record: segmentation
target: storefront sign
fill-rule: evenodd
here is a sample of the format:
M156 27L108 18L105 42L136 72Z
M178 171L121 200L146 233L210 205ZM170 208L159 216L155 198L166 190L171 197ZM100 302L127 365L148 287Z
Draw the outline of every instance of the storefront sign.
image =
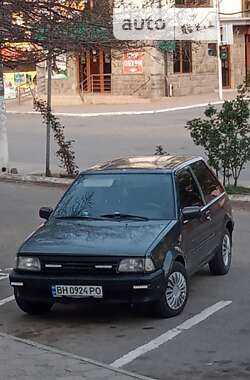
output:
M16 90L14 78L14 73L5 73L4 76L4 95L5 99L15 99L16 97Z
M143 66L144 60L144 53L142 52L128 52L123 54L123 73L126 74L142 74L144 70Z
M68 79L67 66L67 59L66 54L62 54L56 58L56 62L55 63L56 68L57 69L53 70L52 76L52 79L56 79L63 80Z
M162 6L155 5L156 2L148 2L147 6L143 6L143 0L136 0L136 4L129 0L127 4L118 0L118 5L116 0L113 10L113 29L114 35L117 39L127 41L132 40L136 41L161 40L169 40L216 41L217 35L216 10L211 7L182 7L174 7L170 4L162 2Z
M29 72L18 72L4 73L4 93L5 99L15 99L17 96L18 89L22 95L25 95L26 93L30 94L29 87L34 88L35 84L36 71L31 71Z

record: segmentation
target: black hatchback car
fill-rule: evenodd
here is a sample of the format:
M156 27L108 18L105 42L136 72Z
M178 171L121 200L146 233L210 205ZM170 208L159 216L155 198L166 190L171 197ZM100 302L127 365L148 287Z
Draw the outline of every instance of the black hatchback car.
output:
M47 208L40 209L40 217L48 220L25 241L18 251L16 266L10 275L10 283L14 288L16 302L23 311L32 314L41 314L49 311L55 302L63 303L88 301L118 303L145 304L160 317L170 317L179 314L184 308L188 298L189 288L189 277L207 263L213 275L224 275L229 271L232 252L232 234L234 225L230 203L223 187L216 177L201 158L195 158L171 156L143 156L116 160L92 168L80 174L66 192L54 210Z

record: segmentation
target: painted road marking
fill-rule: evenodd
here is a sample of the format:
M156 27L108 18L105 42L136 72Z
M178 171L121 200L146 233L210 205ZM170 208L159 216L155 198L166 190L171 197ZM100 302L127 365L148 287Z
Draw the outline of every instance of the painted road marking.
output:
M11 268L6 268L4 269L0 269L0 281L3 280L8 279L9 277L9 272L13 269Z
M84 118L87 117L96 117L111 116L136 115L157 114L161 113L174 112L198 108L203 108L208 106L209 104L214 105L220 105L224 103L221 101L213 101L215 102L210 102L206 103L183 106L170 108L160 109L149 110L135 111L118 111L104 112L82 113L73 113L55 112L54 114L55 116L76 117ZM7 111L7 113L12 114L25 114L40 115L40 113L35 111Z
M0 306L2 306L8 303L13 301L14 300L14 296L11 296L1 300L0 301Z
M8 274L4 274L0 273L0 281L3 280L10 278L9 277L9 275Z
M183 332L192 328L208 318L215 313L224 308L230 305L233 301L221 301L207 308L200 313L189 319L175 328L172 329L154 339L147 343L131 351L125 355L111 363L111 366L118 368L122 367L133 361L137 358L143 355L148 352L156 349L174 338Z

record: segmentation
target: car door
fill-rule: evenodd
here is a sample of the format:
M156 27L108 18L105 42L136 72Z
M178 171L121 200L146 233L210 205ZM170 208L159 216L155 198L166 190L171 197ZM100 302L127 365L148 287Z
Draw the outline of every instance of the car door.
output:
M207 249L204 257L201 257L201 264L208 261L210 256L212 256L216 248L220 245L223 232L224 232L225 214L224 210L225 196L225 191L223 187L218 180L215 175L207 166L204 162L200 160L192 164L191 165L191 169L202 191L203 196L205 200L205 205L204 210L210 219L209 238L207 245Z
M205 212L200 216L202 217L191 220L181 220L182 225L181 226L182 246L184 253L188 272L191 273L195 272L199 267L202 257L206 256L207 242L209 237L210 219ZM183 208L187 207L198 206L202 208L206 205L200 188L189 167L183 169L176 174L176 180L180 213Z

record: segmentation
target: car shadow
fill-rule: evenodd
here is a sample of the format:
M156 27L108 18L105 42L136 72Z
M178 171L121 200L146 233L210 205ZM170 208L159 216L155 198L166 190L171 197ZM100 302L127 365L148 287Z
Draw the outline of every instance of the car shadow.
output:
M157 320L158 318L154 316L149 306L124 304L108 304L102 302L98 303L98 302L91 303L83 301L73 304L69 303L63 304L55 304L49 313L35 317L36 322L40 322L65 323L65 321L70 321L70 323L79 326L79 324L103 324L112 324L112 322L123 323L131 323L136 324L141 321L143 323L148 320L148 321ZM192 293L192 288L196 288L197 286L210 278L212 282L214 278L210 275L208 267L204 268L191 277L190 286ZM32 320L34 323L34 317L23 314L21 317L22 320Z

